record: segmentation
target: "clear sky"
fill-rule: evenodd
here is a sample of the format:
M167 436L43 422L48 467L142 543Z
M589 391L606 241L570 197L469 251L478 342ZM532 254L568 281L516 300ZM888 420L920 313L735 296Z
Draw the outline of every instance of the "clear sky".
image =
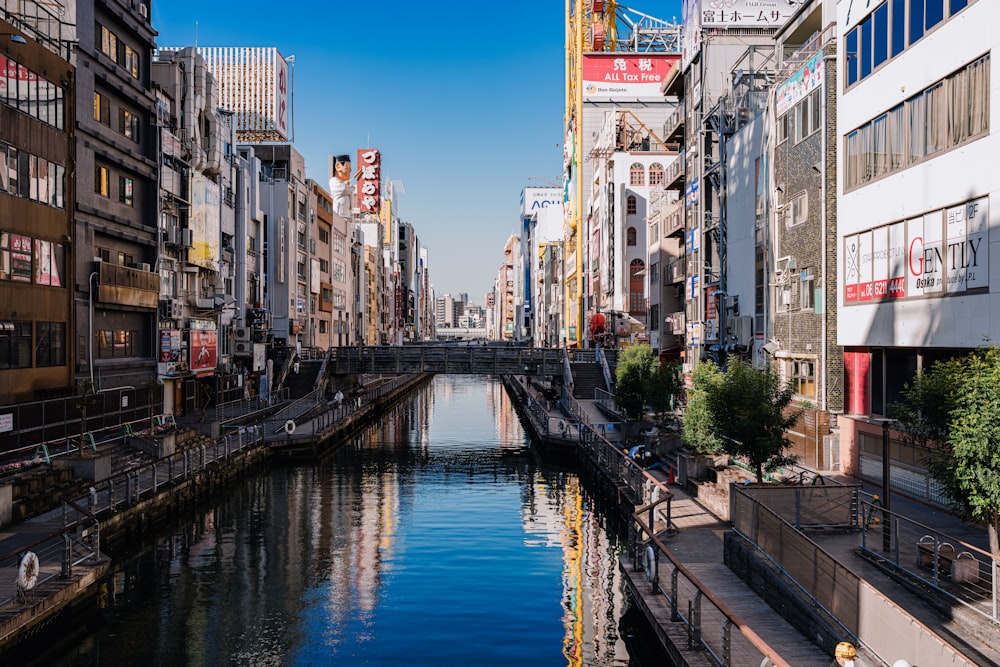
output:
M402 182L407 193L399 197L398 216L413 225L422 244L428 248L431 279L437 294L467 292L474 303L482 306L502 261L503 244L517 229L521 188L561 181L565 75L565 0L464 1L415 2L411 0L303 2L299 1L219 3L208 0L154 0L151 18L159 46L274 46L286 57L294 55L294 146L306 159L307 176L325 185L328 179L327 155L350 154L354 162L357 148L374 147L382 152L382 178ZM622 3L656 18L680 20L680 0L645 0Z

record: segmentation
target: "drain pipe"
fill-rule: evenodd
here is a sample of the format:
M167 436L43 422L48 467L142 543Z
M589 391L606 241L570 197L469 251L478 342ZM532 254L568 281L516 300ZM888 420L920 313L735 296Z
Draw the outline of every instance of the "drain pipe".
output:
M95 387L94 380L93 343L94 331L94 325L93 321L94 317L93 301L94 281L94 277L99 277L99 273L95 271L88 276L88 291L89 313L89 330L88 353L90 382L92 389Z

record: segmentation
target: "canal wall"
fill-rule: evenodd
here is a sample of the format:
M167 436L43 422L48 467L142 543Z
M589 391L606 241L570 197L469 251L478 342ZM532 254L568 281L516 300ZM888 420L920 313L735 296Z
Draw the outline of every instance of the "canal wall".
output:
M51 472L60 483L46 490L37 487L50 476L33 471L17 488L42 507L63 504L63 508L7 527L0 541L3 562L19 563L20 553L28 548L38 553L42 573L59 571L61 548L48 548L48 543L62 544L67 518L65 500L73 498L71 515L99 519L99 529L93 535L104 550L145 538L183 512L226 490L234 481L261 466L281 459L271 444L261 437L262 426L242 425L232 433L217 439L200 432L219 433L217 422L180 430L172 434L175 445L169 455L102 481L70 478L72 466ZM14 583L0 585L0 661L17 651L19 645L43 628L51 626L93 597L110 567L110 559L95 551L96 558L75 564L69 577L54 576L26 596L14 595ZM422 374L372 392L369 402L356 406L349 418L330 423L311 446L299 450L317 455L332 451L369 423L381 417L385 410L428 382L434 376ZM11 513L16 502L6 499L0 511Z

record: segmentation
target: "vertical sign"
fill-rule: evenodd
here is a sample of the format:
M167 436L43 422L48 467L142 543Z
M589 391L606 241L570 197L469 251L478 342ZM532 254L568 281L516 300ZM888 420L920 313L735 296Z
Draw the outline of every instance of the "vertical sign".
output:
M859 272L859 258L858 235L852 235L844 237L844 255L845 259L843 280L844 284L844 298L845 302L855 302L859 300L858 284Z
M274 86L275 93L274 98L274 109L275 129L285 140L289 139L289 116L290 112L289 103L290 91L289 70L287 61L275 50L275 62L274 73L275 77Z
M376 214L380 212L381 175L380 170L380 152L376 149L359 149L357 153L359 169L359 177L357 181L357 200L362 213Z

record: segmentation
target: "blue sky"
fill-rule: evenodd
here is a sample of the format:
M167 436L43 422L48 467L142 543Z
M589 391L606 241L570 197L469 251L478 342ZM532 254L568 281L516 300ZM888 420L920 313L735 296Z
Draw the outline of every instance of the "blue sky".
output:
M562 170L562 132L564 108L564 0L516 0L504 3L478 1L425 3L399 0L384 2L264 2L249 0L237 4L187 0L154 0L151 18L160 46L275 46L286 57L294 55L294 128L296 149L305 156L308 178L327 183L327 156L371 146L382 151L383 179L401 180L407 192L399 198L398 214L412 225L429 251L431 278L437 294L468 292L473 302L481 306L502 261L503 244L517 228L521 188L548 185L543 179L560 181ZM646 0L623 4L660 19L680 18L679 0Z

